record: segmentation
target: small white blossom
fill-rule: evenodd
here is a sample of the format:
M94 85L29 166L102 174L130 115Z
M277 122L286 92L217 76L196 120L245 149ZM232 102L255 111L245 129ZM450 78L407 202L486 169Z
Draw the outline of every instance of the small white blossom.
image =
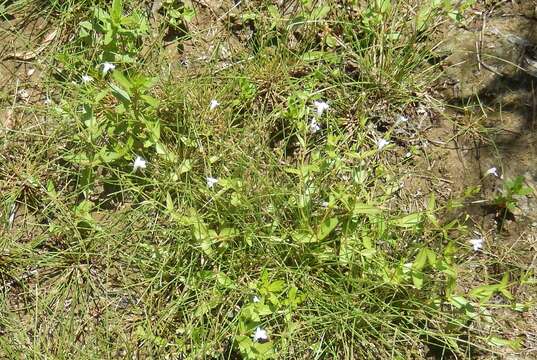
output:
M114 70L117 67L113 64L108 62L106 62L102 64L102 68L103 76L107 74L110 71Z
M91 76L87 75L83 75L81 78L83 84L85 84L93 81L93 78Z
M412 155L412 153L411 152L407 152L404 157L406 158L410 158Z
M207 177L206 179L207 185L210 189L211 188L218 182L218 179L216 178L211 177Z
M329 202L325 201L324 201L321 203L321 207L326 208L328 208L329 204Z
M478 251L482 248L484 240L483 238L474 238L476 239L472 239L469 241L472 246L474 251Z
M253 298L253 302L256 303L260 302L260 300L258 296L254 296Z
M28 100L30 96L30 93L25 89L20 89L19 91L18 89L17 95L23 100Z
M390 144L390 142L386 140L381 138L382 139L378 139L376 143L377 145L378 150L381 150L389 144Z
M267 331L259 327L257 327L253 335L253 340L257 342L264 341L268 340L268 336Z
M397 125L401 123L407 122L408 120L408 118L403 115L399 115L397 119L396 124Z
M212 99L210 103L210 109L211 111L217 108L220 104L216 99Z
M147 165L146 162L146 160L139 156L137 156L134 161L133 166L133 171L135 172L139 169L145 169Z
M47 96L43 102L45 105L50 105L52 104L52 100L48 97Z
M318 117L321 117L325 111L329 109L329 105L326 102L322 101L316 101L314 102L314 106L316 109L316 113Z
M309 128L311 133L313 134L319 131L321 128L320 126L315 119L311 119L310 123L309 124Z
M497 176L495 177L499 177L499 175L497 171L497 168L495 167L491 167L490 170L489 168L485 174L485 176L492 175Z

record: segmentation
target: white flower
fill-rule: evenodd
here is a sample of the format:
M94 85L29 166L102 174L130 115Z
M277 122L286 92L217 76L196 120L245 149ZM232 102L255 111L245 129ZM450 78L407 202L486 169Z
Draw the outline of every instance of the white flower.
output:
M139 169L145 169L147 164L146 165L146 160L139 156L137 156L134 161L133 166L133 171L135 172Z
M328 208L329 204L329 202L325 201L324 200L321 204L321 207L324 208Z
M30 96L30 93L25 89L20 89L19 91L18 89L17 95L23 100L28 100Z
M216 178L211 177L207 177L206 179L207 185L210 189L211 188L218 182L218 179Z
M326 102L322 101L316 101L314 102L314 106L316 109L316 113L318 117L321 117L325 111L329 109L329 105Z
M210 103L210 109L211 111L217 108L220 104L216 99L212 99Z
M260 300L258 296L254 296L253 298L253 302L256 303L260 302Z
M107 74L110 71L115 69L117 67L113 64L108 62L106 62L102 64L103 70L102 68L103 76Z
M83 75L81 78L83 84L85 84L93 81L93 78L88 75Z
M497 168L495 167L491 167L493 168L488 169L486 173L485 172L485 176L492 175L497 176L495 177L499 177L497 170Z
M268 336L266 330L263 329L259 327L257 327L253 335L253 340L259 342L268 340Z
M313 134L320 130L321 128L320 126L315 119L311 119L310 123L309 124L309 128L311 133Z
M403 115L399 115L396 122L396 125L402 123L407 122L408 120L408 118Z
M390 144L390 142L386 140L381 138L382 139L378 139L376 143L377 145L378 150L381 150L389 144Z
M483 245L484 239L482 238L474 238L476 239L472 239L469 241L470 243L473 247L474 251L477 251L481 249Z
M50 105L52 104L52 100L48 97L47 96L43 102L45 105Z
M412 153L411 152L407 152L404 157L406 158L410 158L412 155Z

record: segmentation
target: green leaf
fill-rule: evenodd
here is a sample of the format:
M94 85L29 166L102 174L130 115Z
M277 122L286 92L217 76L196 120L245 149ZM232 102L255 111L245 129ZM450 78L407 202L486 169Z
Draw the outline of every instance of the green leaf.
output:
M52 197L56 197L57 196L57 192L56 192L54 183L51 179L47 180L47 191L48 195Z
M372 240L370 236L364 235L362 237L362 243L365 249L369 249L369 250L374 248L374 245Z
M289 173L302 176L302 171L299 169L288 167L284 169L284 171Z
M167 191L166 198L166 209L168 213L172 214L174 211L174 203L170 193L168 192Z
M93 109L90 105L86 104L84 105L83 106L83 112L81 118L85 125L89 130L91 136L97 136L98 134L98 130L97 121L95 117L94 116Z
M211 240L206 238L200 242L200 246L202 250L207 256L212 257L212 256L214 253L214 252L211 246Z
M437 264L437 257L435 253L435 252L430 249L427 249L427 257L429 264L431 267L435 267Z
M151 96L147 95L141 95L140 98L144 100L149 106L153 108L157 108L159 104L159 100Z
M487 302L499 289L499 285L497 284L493 284L495 285L483 285L478 287L471 290L469 294L470 296L478 298L481 302Z
M361 251L360 250L360 255L364 256L364 257L369 259L373 258L373 257L377 252L377 250L375 249L365 249Z
M168 151L164 144L163 144L159 142L157 143L155 143L155 150L157 154L162 155L167 155L168 153Z
M415 272L417 271L413 271L411 275L412 275L412 279L414 286L418 289L422 289L424 281L424 275L421 271Z
M183 174L188 172L191 171L192 167L192 161L189 159L184 159L181 163L179 167L179 174Z
M318 240L320 241L324 239L335 229L338 224L338 220L336 217L332 217L325 220L320 226L318 230L317 237Z
M257 315L260 316L264 316L271 315L273 312L270 307L270 306L260 302L255 305L254 306L256 310Z
M436 207L436 200L434 192L431 192L431 193L428 200L427 209L429 211L434 211Z
M122 154L115 152L111 151L107 151L104 149L99 152L99 156L102 161L107 164L112 162L122 157Z
M122 0L113 0L110 13L113 23L118 24L119 24L121 20L122 10L123 5L122 4Z
M273 347L274 346L273 342L269 341L264 343L259 343L257 342L253 344L255 351L254 353L255 359L264 359L273 358L274 354Z
M317 8L311 12L310 17L309 15L310 20L320 20L326 17L330 11L331 10L330 6L326 5L323 6L319 8Z
M242 14L240 18L242 22L254 21L255 20L258 18L259 14L254 12L246 12Z
M272 282L271 283L267 289L269 292L276 293L280 293L285 287L285 282L282 280L277 280Z
M461 309L467 306L471 305L471 303L466 299L462 296L452 296L449 300L450 303L456 307L456 308Z
M393 224L400 227L407 228L417 227L421 222L422 214L420 213L413 213L398 219L393 220Z
M302 54L301 59L306 62L312 62L321 61L321 60L327 63L337 63L340 59L335 53L331 52L326 52L322 51L312 50Z
M488 338L488 343L493 346L502 347L508 347L514 350L520 350L522 346L522 340L519 338L512 340L505 339L494 336L490 336L492 337Z
M151 139L155 142L157 142L160 138L160 122L161 121L157 120L153 122L146 122L146 128L150 131L151 137Z
M190 7L185 7L182 14L183 18L186 22L190 22L194 17L196 14L194 8Z
M510 300L514 300L514 298L513 296L508 289L509 283L509 277L510 277L508 272L506 272L502 278L502 279L499 285L499 290L503 296Z
M87 218L85 219L91 218L90 212L93 208L94 207L94 203L90 201L86 200L83 200L82 202L75 207L75 215L80 218Z
M317 242L317 237L313 234L310 232L303 230L296 230L291 233L291 236L294 241L300 243L312 243Z
M428 23L431 18L431 15L433 10L431 6L431 5L424 7L419 10L415 18L416 24L416 30L419 31L424 31L426 28L427 23Z
M425 266L427 262L427 255L428 249L426 248L422 248L419 252L414 261L411 268L417 271L421 271Z
M353 215L365 214L370 215L377 214L381 214L382 210L378 207L367 204L360 203L356 203L353 208L352 211Z
M221 229L219 235L220 238L224 240L228 240L238 236L240 234L238 230L234 228L228 227L224 227L226 228Z
M109 19L110 19L110 15L104 10L98 7L97 7L95 8L94 9L94 18L100 22L103 23L107 24Z
M230 289L235 288L235 284L233 280L226 274L222 272L220 272L216 274L216 279L217 281L222 287Z
M325 42L327 46L331 48L335 48L336 47L338 42L336 37L333 36L329 34L325 37Z
M391 1L393 0L376 0L376 3L378 11L383 14L390 10L391 6Z
M93 25L88 21L84 21L79 24L80 28L79 33L79 37L81 38L88 38L93 30Z
M94 104L96 104L98 103L110 93L110 90L107 88L106 88L101 91L95 96Z
M118 86L114 84L110 84L110 86L112 90L112 94L120 101L126 104L130 104L131 103L131 99L128 93L124 90Z
M112 75L113 79L122 87L130 91L133 86L132 82L121 72L119 71L114 71Z
M277 7L273 5L269 5L267 9L270 16L274 19L276 19L276 20L281 18L281 16Z

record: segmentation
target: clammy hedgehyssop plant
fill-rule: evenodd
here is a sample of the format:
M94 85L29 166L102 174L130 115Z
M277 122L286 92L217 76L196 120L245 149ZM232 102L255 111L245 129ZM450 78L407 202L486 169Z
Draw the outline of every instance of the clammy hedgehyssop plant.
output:
M408 191L401 184L401 142L395 137L406 107L433 106L421 97L441 70L428 62L434 47L431 35L441 21L461 21L471 1L340 1L294 1L281 5L267 1L230 2L226 13L211 2L163 1L161 10L142 1L41 2L39 11L58 31L56 50L41 53L42 78L49 101L21 105L21 109L41 120L38 125L6 132L0 143L0 181L3 231L0 242L0 355L7 358L84 358L395 359L461 356L519 344L489 331L491 298L497 295L514 304L509 275L467 293L458 285L459 267L473 249L460 241L468 233L463 221L441 217L458 202L441 202L431 193L427 204L413 208L405 203ZM37 1L15 1L2 12L36 9ZM182 30L170 46L180 57L166 58L168 28ZM376 130L379 116L396 119L383 133ZM242 36L238 44L228 39Z

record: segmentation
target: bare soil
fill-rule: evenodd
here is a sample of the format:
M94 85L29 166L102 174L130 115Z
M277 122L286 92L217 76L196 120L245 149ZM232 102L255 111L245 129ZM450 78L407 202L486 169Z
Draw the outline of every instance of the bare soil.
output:
M499 7L484 7L474 9L471 20L466 27L452 27L443 34L444 41L440 48L447 56L443 64L445 72L440 89L448 105L443 109L446 119L441 118L426 135L436 147L435 153L440 164L434 171L436 176L443 175L454 194L468 188L477 186L480 190L473 203L464 210L470 214L469 225L478 236L483 236L486 243L484 251L475 255L483 263L492 265L461 269L465 274L463 287L469 289L489 279L498 277L504 269L498 269L496 260L509 264L515 270L534 274L537 266L537 98L535 93L537 85L537 2L525 1L520 4L503 2ZM523 338L523 348L518 351L502 349L501 359L537 359L537 311L534 307L523 314L500 307L493 314L494 324L479 324L485 331L494 329L502 331L506 339ZM504 181L523 175L525 185L533 189L533 194L518 198L518 208L506 218L498 219L498 209L490 206L491 202L502 188ZM535 288L531 286L519 286L512 289L518 301L534 304L536 299ZM493 166L498 169L498 177L486 174ZM497 299L499 305L503 304L502 299ZM456 118L454 123L446 118Z

